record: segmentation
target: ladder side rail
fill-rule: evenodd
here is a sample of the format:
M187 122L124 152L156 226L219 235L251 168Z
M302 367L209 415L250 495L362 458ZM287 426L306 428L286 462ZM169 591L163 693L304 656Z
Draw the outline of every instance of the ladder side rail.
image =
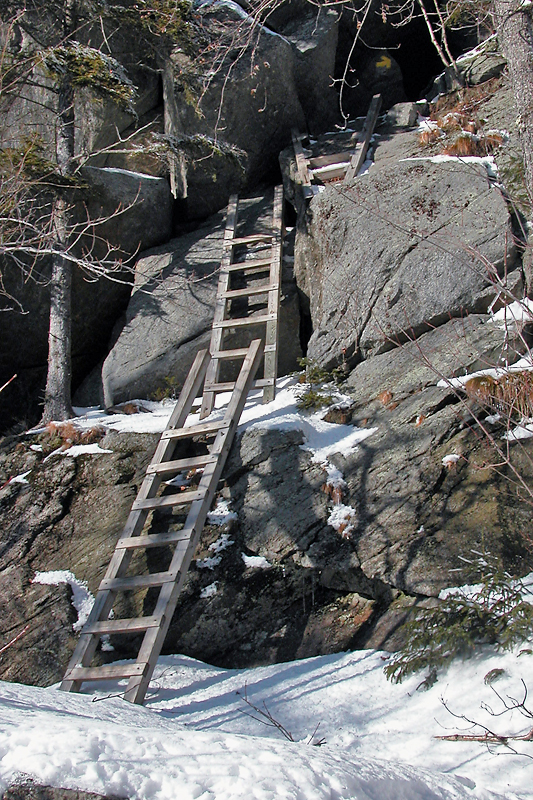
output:
M178 400L167 425L167 429L182 426L191 409L206 373L210 358L208 350L202 350L197 353ZM89 666L94 656L100 637L94 634L87 634L82 631L66 670L65 676L78 665ZM109 590L99 590L92 608L84 627L88 628L93 624L107 619L116 598L116 592ZM127 572L134 550L115 549L105 574L104 578L117 577ZM149 511L143 509L136 511L131 511L119 540L140 534L146 521ZM152 497L157 493L162 479L159 474L146 474L139 491L136 500ZM175 441L160 439L150 465L160 463L170 458L175 447ZM81 682L64 679L61 684L61 690L76 692L81 688Z
M303 194L305 199L312 197L314 194L311 184L311 180L308 167L308 161L305 155L301 142L301 137L297 129L292 129L291 133L297 168L298 174L301 182Z
M195 501L191 506L185 527L190 530L190 537L178 542L168 572L179 573L176 581L162 586L153 616L161 618L161 627L148 629L144 636L137 660L139 664L146 664L145 671L130 678L124 698L135 703L142 703L169 628L179 595L183 586L190 563L193 557L230 448L250 389L263 355L264 342L258 338L251 343L243 363L229 404L223 419L229 423L217 435L211 452L219 455L217 462L207 465L199 485L206 490L204 499Z
M238 194L233 194L230 198L228 205L223 245L223 250L214 312L213 323L222 321L226 319L228 306L224 294L229 289L231 274L229 268L232 262L233 254L233 247L238 217ZM200 413L200 419L207 417L213 411L216 393L209 391L209 385L217 382L220 371L220 364L218 359L213 359L207 371ZM212 330L209 350L213 353L221 350L224 336L224 328L213 327Z
M361 134L360 140L357 144L348 169L345 176L344 180L350 180L356 177L366 157L371 138L375 128L382 102L381 94L375 94L372 99Z
M264 386L263 395L263 404L273 401L275 397L278 365L279 339L279 322L283 244L284 229L283 208L283 186L279 185L274 189L273 218L273 234L272 257L270 275L270 285L275 287L268 293L268 313L275 315L273 320L266 322L265 347L269 347L264 356L264 378L269 380L269 384Z

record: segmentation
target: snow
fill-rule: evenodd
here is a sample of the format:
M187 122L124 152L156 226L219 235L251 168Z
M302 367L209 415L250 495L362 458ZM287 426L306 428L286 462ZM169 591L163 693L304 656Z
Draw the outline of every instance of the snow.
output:
M489 376L495 378L499 378L513 372L528 370L533 370L533 364L530 356L524 356L513 364L505 367L495 367L486 369L456 377L442 379L438 381L437 386L445 388L449 387L457 389L461 389L470 379L485 376Z
M503 307L497 312L492 315L491 321L498 326L506 330L520 329L525 324L530 323L533 319L533 299L525 298L522 300L517 300Z
M94 444L78 445L74 445L66 449L60 449L59 452L63 455L75 457L81 455L98 455L113 452L108 449L103 449L99 447L98 443L92 443Z
M219 499L214 509L208 513L207 518L208 523L220 526L224 525L233 520L237 520L237 516L236 512L231 511L229 505L229 500Z
M377 428L358 429L353 426L328 423L323 420L324 409L311 414L303 413L297 408L294 388L298 385L294 377L278 378L276 397L271 403L262 404L262 390L253 390L249 395L237 429L239 434L250 428L262 429L299 430L303 432L305 441L302 448L313 454L313 460L318 463L326 461L330 455L337 453L347 455L355 450L359 443L375 432ZM99 408L80 408L74 409L79 416L73 422L82 430L98 425L121 432L160 433L165 429L175 404L171 401L156 402L143 400L138 402L148 410L137 414L107 414ZM219 393L216 397L216 408L206 420L211 421L222 418L230 397L230 393ZM332 393L335 403L351 400L333 388ZM187 418L186 426L198 424L200 420L198 411Z
M460 455L456 454L449 454L447 455L446 455L442 458L442 462L443 466L449 467L451 466L460 460Z
M342 536L346 538L351 534L354 529L354 524L356 517L356 510L352 507L339 503L334 505L327 520L328 524L343 535Z
M533 420L525 420L513 429L505 433L502 438L510 442L531 438L533 437Z
M73 625L73 631L81 631L86 622L95 600L94 596L89 592L87 582L78 580L72 572L65 570L57 570L59 571L36 572L32 582L35 583L49 585L58 585L64 583L70 584L72 592L72 603L78 615L77 621Z
M15 483L28 484L27 476L31 473L31 469L27 471L13 477L9 480L9 483Z
M253 568L266 569L270 568L271 564L267 560L267 559L261 556L248 556L242 552L242 558L246 568Z
M428 691L415 691L424 676L414 675L401 685L388 684L382 671L387 655L374 651L336 654L245 670L224 670L178 654L159 659L145 708L126 703L117 695L126 686L115 681L102 683L92 695L63 693L52 687L46 689L0 682L0 792L23 774L45 784L141 800L390 800L531 800L533 760L474 742L445 742L434 736L464 728L443 706L442 699L454 713L465 714L500 731L527 730L529 722L516 713L494 720L480 704L487 703L499 711L498 699L482 678L493 669L505 670L496 687L501 694L521 697L521 679L531 673L532 656L519 650L499 655L488 647L476 659L452 664ZM294 742L283 740L276 730L249 717L243 699L244 691L252 704L267 708L292 734ZM315 739L326 740L320 748L307 744L318 723ZM516 742L518 752L530 752L530 742Z
M206 599L211 597L217 594L218 589L218 585L216 581L215 581L202 589L200 595L201 599Z

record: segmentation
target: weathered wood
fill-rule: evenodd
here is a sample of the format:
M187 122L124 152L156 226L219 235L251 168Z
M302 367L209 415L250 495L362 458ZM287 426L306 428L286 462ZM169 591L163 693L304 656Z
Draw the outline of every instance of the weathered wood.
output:
M266 326L264 365L264 379L269 382L264 384L263 403L273 402L275 395L275 380L277 376L278 364L279 324L279 316L281 285L283 235L284 226L283 219L283 186L277 186L274 192L273 215L273 221L272 225L274 236L271 254L272 258L270 273L270 281L272 288L268 296L268 313L273 318L267 321Z
M64 691L79 691L84 681L128 678L129 682L124 697L133 702L142 703L168 629L181 590L211 504L247 397L263 354L263 342L255 339L248 349L223 419L217 423L206 423L187 429L187 434L210 431L215 437L207 457L163 461L166 455L170 460L176 437L168 438L172 434L177 434L179 429L167 429L162 436L150 469L150 493L156 483L160 486L161 476L169 469L181 468L184 462L189 466L191 461L200 460L204 468L197 489L163 497L140 495L133 506L140 506L135 513L146 514L148 508L187 502L191 504L184 527L181 531L156 534L142 534L138 526L129 526L118 541L116 549L96 596L93 609L83 630L77 648L77 658L71 660L61 686ZM91 661L101 636L112 633L133 634L144 633L136 664L91 667ZM118 592L158 588L159 594L155 610L150 617L125 619L107 619ZM134 551L140 547L155 547L173 544L174 550L169 569L163 572L129 576L125 574ZM192 400L180 398L178 413L170 416L174 424L184 425L185 420L182 411L192 406ZM188 393L195 394L198 387L196 379L186 382Z
M202 492L198 490L192 491L185 491L165 496L140 500L134 502L132 508L136 510L145 509L152 509L177 506L186 504L202 498L203 496Z
M216 458L208 454L193 457L174 460L157 464L150 464L147 469L147 473L157 473L162 476L180 472L185 470L189 470L204 466Z
M177 572L179 576L175 583L169 583L162 587L153 616L165 616L165 621L160 628L147 630L137 658L140 662L149 662L149 668L143 676L130 678L124 697L133 702L142 703L149 685L149 681L165 639L187 571L197 546L202 529L219 480L245 403L253 380L263 354L263 341L254 340L244 361L224 417L229 426L219 432L210 452L220 454L217 463L208 465L204 471L199 487L206 489L205 500L192 503L186 525L191 528L191 536L188 542L180 542L176 548L168 571Z
M311 170L335 164L347 162L349 163L353 154L353 150L347 150L343 152L314 157L307 159L308 165Z
M187 540L190 536L190 531L186 527L181 530L174 532L165 532L157 534L149 534L122 538L117 541L116 549L135 549L153 547L159 547L174 544L178 542Z
M220 322L226 318L228 311L226 302L217 303L223 293L229 290L231 277L229 267L232 261L233 249L231 245L235 240L235 233L238 217L238 195L234 194L230 198L227 211L224 238L224 250L222 258L217 291L217 300L214 313L213 324ZM215 400L215 393L209 390L209 385L218 381L220 369L220 362L216 359L211 359L206 375L200 415L201 419L205 418L213 411ZM210 347L210 353L223 349L224 329L220 327L212 328Z
M226 423L222 420L217 421L201 423L183 428L173 429L167 429L162 433L161 440L164 441L170 439L180 439L191 438L195 436L208 435L215 435Z
M85 627L85 632L93 634L105 635L123 633L132 633L143 632L150 628L160 626L161 620L159 617L151 616L146 617L122 619L113 619L94 623Z
M224 240L223 245L226 247L234 247L253 244L264 242L269 242L272 238L272 234L266 233L258 233L242 237L234 238L231 240Z
M203 350L198 352L184 384L182 391L168 422L167 428L182 427L191 410L206 373L210 359L209 351ZM90 666L99 642L99 636L92 634L86 634L82 631L67 668L67 672L77 665ZM108 618L117 593L107 589L98 591L86 624L90 625ZM106 571L105 578L109 579L123 576L127 573L135 548L116 548ZM138 536L141 533L150 511L149 509L131 510L120 539ZM161 484L161 476L152 473L146 475L137 496L137 501L155 497ZM171 459L175 446L175 441L171 439L165 440L161 438L152 459L153 464ZM81 687L80 681L65 677L60 685L62 690L72 692L79 691Z
M315 170L311 170L311 175L313 179L321 181L325 183L345 176L346 172L350 165L350 161L346 161L346 162L335 164Z
M136 663L134 664L110 665L106 665L98 667L74 667L67 670L65 679L71 681L94 681L127 678L134 676L141 676L147 668L147 664Z
M381 94L376 94L372 99L358 144L357 144L349 166L345 175L345 180L350 180L356 177L365 160L372 135L376 125L382 101Z
M227 319L213 324L213 328L221 328L226 329L260 324L268 322L274 319L277 315L273 313L254 316L243 318Z
M279 289L279 284L270 283L262 285L243 288L242 289L230 290L224 293L223 296L226 299L230 299L239 297L243 297L266 294L270 291Z
M271 263L271 256L267 258L256 258L247 260L242 262L238 262L231 264L226 269L231 272L242 271L250 271L255 270L258 272L263 272L267 271Z
M139 589L161 586L166 583L173 582L177 579L178 575L176 571L165 571L167 572L154 573L118 578L104 578L99 586L102 590L125 591L131 591Z
M301 142L301 137L299 133L296 129L292 129L292 139L298 173L304 198L309 199L313 197L315 193L311 184L311 180L308 169L308 161L305 155Z

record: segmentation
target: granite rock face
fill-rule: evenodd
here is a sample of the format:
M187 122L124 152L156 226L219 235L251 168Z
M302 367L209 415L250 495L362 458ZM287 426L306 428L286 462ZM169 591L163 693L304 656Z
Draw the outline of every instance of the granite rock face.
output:
M309 356L331 367L341 362L342 350L354 362L382 352L454 317L486 311L495 296L490 273L485 267L485 261L502 275L504 268L511 272L515 256L509 213L499 190L490 183L484 165L454 161L433 163L427 158L383 165L341 187L331 183L310 202L307 215L297 234L295 270L300 288L309 299L313 330L308 349Z
M106 406L129 399L150 397L167 386L170 379L175 387L182 385L198 350L209 346L225 225L224 215L220 214L211 218L197 229L142 257L137 263L135 284L122 330L102 367L102 385ZM295 369L301 353L298 335L299 321L298 298L290 264L284 261L280 323L280 353L278 374L283 375ZM239 234L271 229L272 193L268 191L239 201ZM247 346L253 337L265 332L259 326L250 328L246 334L234 334L225 340L225 348ZM88 382L83 402L99 402L98 394L88 388L98 382L94 379Z

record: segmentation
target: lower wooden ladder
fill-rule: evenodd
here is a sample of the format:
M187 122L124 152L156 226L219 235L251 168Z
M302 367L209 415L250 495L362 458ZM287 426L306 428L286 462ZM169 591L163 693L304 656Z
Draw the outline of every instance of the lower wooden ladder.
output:
M234 385L232 381L220 381L221 364L241 360L247 352L246 347L227 347L227 333L264 324L265 338L263 377L255 381L255 386L263 389L263 402L271 402L275 396L278 359L279 329L283 235L283 186L277 186L274 190L272 220L269 233L255 233L245 236L237 236L238 216L238 196L233 194L228 205L225 233L223 243L224 250L221 262L210 346L212 359L207 371L201 411L201 419L212 413L216 393L231 391ZM233 308L234 300L242 303L253 296L257 302L263 296L266 308L258 313L249 313L253 307L235 312ZM245 285L234 289L232 282L235 278Z
M211 359L207 350L200 351L197 355L166 429L163 433L96 596L93 608L85 625L62 682L61 689L72 692L79 691L83 682L125 678L129 679L124 698L135 703L142 703L166 635L207 515L249 391L263 355L264 345L262 339L256 339L248 347L226 411L222 419L183 427L203 382ZM144 634L135 663L91 666L97 647L103 635L118 634ZM118 593L145 588L159 588L159 594L153 613L149 616L126 619L109 619ZM133 555L138 548L169 546L175 547L169 567L165 572L136 575L127 575ZM158 508L182 506L191 504L182 530L153 534L142 534L150 511ZM163 496L156 496L163 481L190 468L204 468L197 488ZM173 459L176 444L199 436L211 441L208 454L189 458Z

